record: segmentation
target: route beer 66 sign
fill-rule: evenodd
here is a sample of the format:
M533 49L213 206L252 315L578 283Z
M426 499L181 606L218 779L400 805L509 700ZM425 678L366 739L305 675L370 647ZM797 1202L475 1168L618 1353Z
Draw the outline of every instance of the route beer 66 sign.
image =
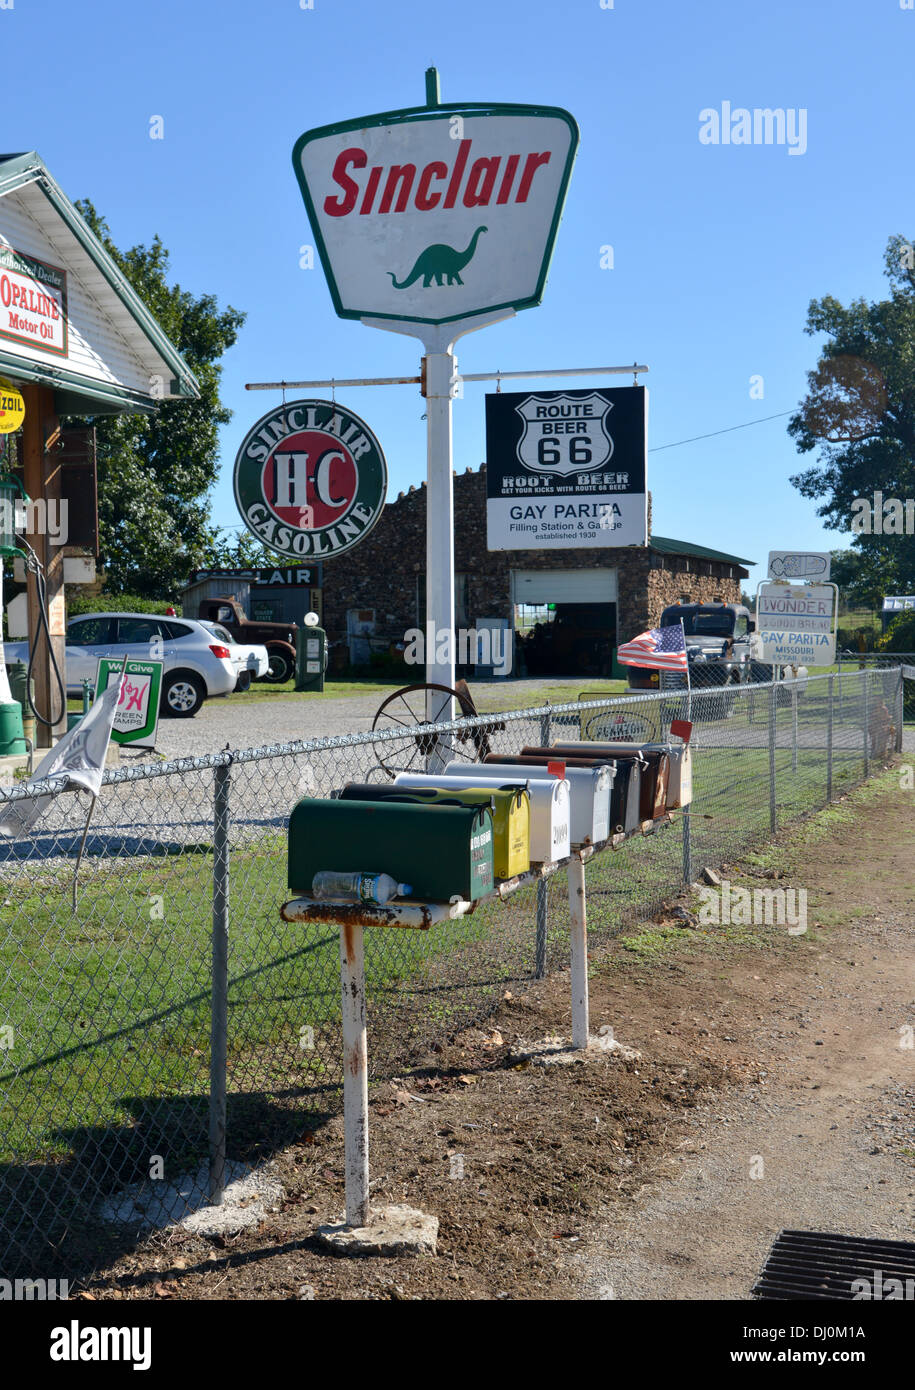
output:
M561 108L479 103L417 107L360 118L307 131L294 145L293 162L336 311L342 318L384 318L436 325L505 308L523 309L540 303L578 141L578 129L572 116Z
M238 509L249 531L271 549L287 556L324 558L345 552L360 542L377 522L383 508L387 483L386 463L378 441L364 421L337 403L306 398L281 405L259 419L246 436L235 459L234 488Z
M644 545L647 541L646 449L647 392L643 387L491 394L486 397L488 550Z

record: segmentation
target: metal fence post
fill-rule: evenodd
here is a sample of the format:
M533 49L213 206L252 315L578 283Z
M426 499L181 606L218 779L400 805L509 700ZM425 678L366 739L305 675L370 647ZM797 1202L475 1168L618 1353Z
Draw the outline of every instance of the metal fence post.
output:
M225 1186L227 1088L229 878L229 841L231 761L214 769L214 838L211 973L210 1089L209 1104L209 1197L212 1205L222 1205Z
M792 754L792 770L795 774L798 770L798 692L796 678L792 684L793 751Z
M828 702L827 725L827 773L826 804L831 803L832 797L833 769L833 732L834 710L834 696L833 691L834 677L831 673L828 678Z
M864 765L864 778L868 778L869 772L869 692L868 673L865 669L863 673L863 743Z
M688 807L683 810L682 849L682 856L683 882L688 885L692 883L692 860L690 811Z
M546 971L546 953L548 922L548 886L546 880L539 879L536 888L536 934L535 957L535 978L542 979ZM548 747L551 736L551 714L547 713L540 716L540 747Z
M769 791L770 813L770 830L774 833L777 828L776 797L776 748L777 726L777 688L775 682L770 686L769 699Z
M897 710L895 751L898 753L902 752L903 744L904 699L904 683L903 666L898 666L897 673L896 708Z

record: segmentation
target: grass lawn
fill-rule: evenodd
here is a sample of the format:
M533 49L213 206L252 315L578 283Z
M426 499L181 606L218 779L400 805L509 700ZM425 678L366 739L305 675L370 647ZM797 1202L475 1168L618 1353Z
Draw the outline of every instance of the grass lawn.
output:
M212 854L204 843L186 853L146 859L87 858L82 868L79 914L70 911L70 870L30 866L4 872L5 932L0 935L0 1022L14 1030L13 1048L0 1051L0 1162L57 1156L134 1135L143 1155L167 1147L173 1161L205 1153L205 1101L208 1082ZM286 895L286 837L275 830L232 852L230 912L229 1091L262 1095L268 1104L288 1104L304 1091L338 1086L340 1078L338 936L333 929L284 924L278 910ZM430 1038L459 1023L505 982L531 973L534 947L534 889L525 889L505 905L488 904L471 916L427 933L391 930L366 933L370 1027ZM693 872L769 835L768 751L764 748L699 751L694 763ZM636 905L641 911L676 887L681 871L681 832L674 825L661 835L636 840L594 861L588 869L590 930L614 932ZM822 805L825 791L825 751L800 749L794 774L790 749L777 750L778 818L786 820ZM567 951L568 929L564 873L550 881L550 951L554 961ZM861 756L851 747L835 754L835 792L861 776ZM395 991L397 1015L377 1006Z

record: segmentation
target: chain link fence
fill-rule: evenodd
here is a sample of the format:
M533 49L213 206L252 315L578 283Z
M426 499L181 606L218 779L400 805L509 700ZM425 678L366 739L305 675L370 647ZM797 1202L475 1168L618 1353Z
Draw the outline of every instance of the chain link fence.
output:
M74 867L89 809L87 797L49 779L47 811L28 834L0 841L0 1277L35 1273L79 1282L134 1245L141 1232L177 1219L206 1200L212 1156L226 1148L229 1179L264 1160L340 1107L341 1081L339 942L334 929L284 923L288 814L302 795L325 795L351 781L385 781L385 766L420 766L429 738L409 729L296 743L108 771L89 825L74 906ZM723 863L770 836L775 828L849 790L902 745L903 678L896 666L782 684L596 700L455 721L446 727L457 754L473 760L481 738L498 754L567 737L650 737L689 711L693 720L694 802L669 828L595 857L588 866L589 934L597 946L628 923L651 915L703 866ZM491 1013L505 992L569 962L569 919L564 871L431 932L379 931L365 934L370 1064L375 1080L402 1071L432 1044ZM35 793L6 785L0 797L21 804ZM382 871L366 845L363 868Z

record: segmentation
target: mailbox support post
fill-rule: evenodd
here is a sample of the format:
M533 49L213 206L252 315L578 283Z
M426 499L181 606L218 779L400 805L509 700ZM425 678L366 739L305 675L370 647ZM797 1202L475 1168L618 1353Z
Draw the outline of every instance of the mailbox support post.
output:
M548 886L546 880L541 878L537 883L536 894L536 936L535 959L535 978L543 979L546 969L546 954L548 923ZM549 746L551 735L551 713L540 716L540 747Z
M572 1041L574 1050L587 1050L589 1038L589 1009L585 869L581 858L573 854L568 867L568 888L571 925Z
M364 930L361 924L345 923L340 926L340 945L342 1004L342 1028L344 1051L344 1119L346 1224L350 1227L366 1227L369 1222L369 1176L366 1013L364 963Z

